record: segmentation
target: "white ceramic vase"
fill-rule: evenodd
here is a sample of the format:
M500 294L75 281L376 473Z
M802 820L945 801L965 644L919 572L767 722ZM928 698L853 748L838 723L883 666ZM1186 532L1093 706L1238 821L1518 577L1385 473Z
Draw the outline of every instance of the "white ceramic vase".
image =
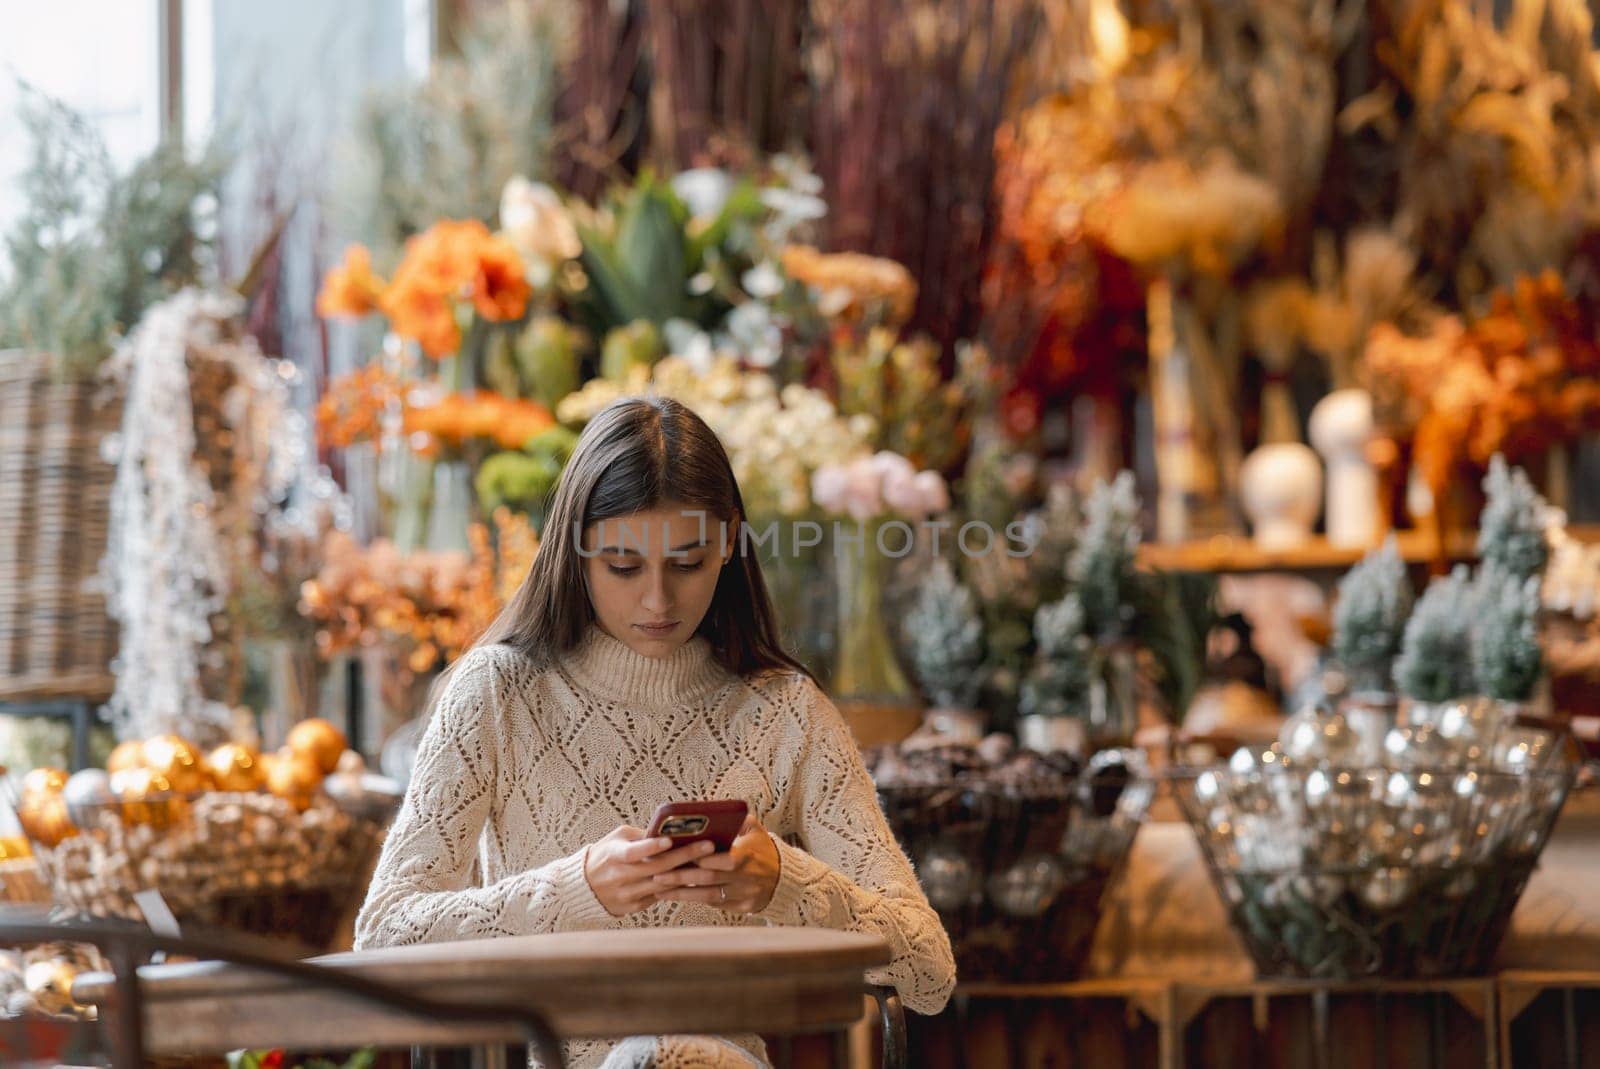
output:
M1241 503L1252 524L1254 541L1263 549L1275 551L1293 548L1310 540L1321 504L1322 469L1311 449L1299 443L1276 443L1259 447L1248 456L1241 468L1240 485Z
M1313 409L1309 423L1309 438L1324 459L1327 471L1327 490L1325 526L1329 543L1343 547L1364 548L1376 543L1379 532L1377 472L1366 456L1366 448L1375 430L1371 396L1361 389L1344 389L1330 393Z

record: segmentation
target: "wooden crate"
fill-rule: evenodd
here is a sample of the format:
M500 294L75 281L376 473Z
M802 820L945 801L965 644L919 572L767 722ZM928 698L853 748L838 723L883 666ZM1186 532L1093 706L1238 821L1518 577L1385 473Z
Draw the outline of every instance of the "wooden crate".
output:
M1501 1069L1600 1069L1600 973L1517 971L1504 971L1498 978L1499 1055Z

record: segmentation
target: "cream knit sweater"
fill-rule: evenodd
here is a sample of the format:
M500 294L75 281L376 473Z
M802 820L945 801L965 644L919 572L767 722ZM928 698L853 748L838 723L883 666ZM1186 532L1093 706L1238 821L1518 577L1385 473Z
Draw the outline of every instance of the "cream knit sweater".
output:
M665 658L646 657L594 627L581 646L543 672L508 646L481 647L467 654L425 730L403 806L388 836L355 929L357 948L559 931L693 925L818 925L881 935L890 945L893 961L867 979L896 987L908 1009L932 1014L944 1007L956 979L949 941L886 822L852 738L837 710L810 680L792 672L740 678L717 664L705 639L697 636ZM583 875L586 847L624 822L642 828L663 801L742 797L776 841L782 866L777 890L762 914L737 916L704 904L664 902L625 917L612 917L597 900ZM577 1068L599 1064L610 1043L569 1042L568 1063ZM764 1058L759 1039L743 1035L734 1040Z

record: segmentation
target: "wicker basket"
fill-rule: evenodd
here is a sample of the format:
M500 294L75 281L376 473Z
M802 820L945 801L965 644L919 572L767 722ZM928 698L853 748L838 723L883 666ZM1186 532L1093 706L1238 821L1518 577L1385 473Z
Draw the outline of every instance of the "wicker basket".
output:
M931 785L878 787L879 802L898 838L914 862L918 878L950 936L962 979L1037 982L1076 979L1087 955L1108 889L1122 871L1153 792L1153 782L1140 776L1107 792L1093 788L1086 777L1050 788L1015 793L992 783L955 781Z
M193 796L155 795L148 800L70 807L76 832L56 843L33 840L33 853L56 906L69 913L144 919L133 894L144 889L158 890L179 924L211 930L232 931L296 943L313 952L326 951L360 903L393 806L381 812L349 812L320 794L302 813L287 801L270 795L209 792Z
M122 405L97 398L102 388L91 382L55 381L47 355L0 350L0 701L62 697L106 698L114 685L109 666L116 644L115 628L106 613L104 597L85 583L96 575L106 547L114 467L101 457L101 441L118 427Z

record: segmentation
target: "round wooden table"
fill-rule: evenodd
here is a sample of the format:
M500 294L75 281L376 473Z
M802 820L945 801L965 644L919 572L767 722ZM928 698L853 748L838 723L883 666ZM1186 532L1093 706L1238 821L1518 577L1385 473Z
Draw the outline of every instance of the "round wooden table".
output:
M635 1034L755 1032L773 1034L826 1031L846 1027L863 1017L864 971L887 963L890 951L879 937L814 928L710 927L567 933L407 946L324 956L310 963L352 973L428 999L460 1005L525 1007L539 1014L561 1039L612 1038ZM208 1054L239 1048L347 1049L360 1047L459 1046L513 1043L524 1037L513 1024L414 1018L346 994L219 962L145 966L138 972L145 1005L145 1048L148 1055ZM107 974L85 974L74 985L74 997L115 1012L115 985Z

